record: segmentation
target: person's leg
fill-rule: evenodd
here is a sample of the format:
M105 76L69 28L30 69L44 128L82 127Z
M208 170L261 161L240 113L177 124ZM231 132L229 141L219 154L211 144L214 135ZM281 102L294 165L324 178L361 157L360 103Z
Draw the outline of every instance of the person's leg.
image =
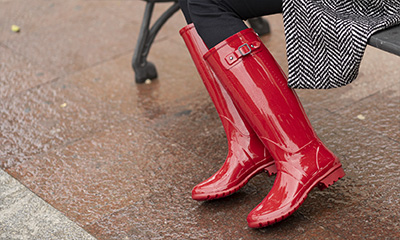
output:
M326 148L314 131L295 92L287 86L287 79L283 72L272 56L252 29L245 29L220 43L206 53L204 57L231 97L235 105L253 129L274 158L278 172L273 187L266 197L249 215L247 220L250 227L262 227L280 221L292 214L303 202L312 188L317 186L323 190L345 175L340 162L335 155Z
M191 19L188 7L188 0L179 0L179 4L182 12L188 25L192 23L192 19Z
M251 17L246 17L249 24L260 36L270 33L269 25L267 21L261 18L262 16L270 14L277 13L281 11L282 0L267 0L268 8L269 9L258 12L259 8L257 1L244 2L240 1L237 3L242 4L248 4L250 9L254 8L258 11L255 13L252 11L245 11L249 13L250 13ZM188 24L193 23L189 12L188 5L188 0L179 0L180 7L187 23ZM242 9L240 5L235 8ZM265 1L262 2L265 4Z
M270 175L276 173L276 169L268 151L259 140L252 129L237 110L229 96L216 78L214 74L203 60L203 56L208 49L198 34L192 23L187 0L180 0L179 3L186 20L189 25L183 28L180 32L183 38L195 64L215 106L220 117L227 136L228 146L228 155L223 165L213 176L194 187L192 194L192 198L196 200L207 200L219 198L229 195L235 192L245 185L250 178L263 171L267 171Z
M189 0L188 10L191 18L203 39L211 50L204 56L217 77L227 91L236 106L275 159L278 174L273 187L267 197L248 215L248 223L250 227L261 227L272 224L289 216L301 205L313 187L317 186L324 189L345 175L340 162L334 154L328 150L316 135L294 91L287 87L287 80L279 66L261 41L251 29L247 29L242 20L265 13L261 6L269 6L262 0Z
M272 158L267 150L249 125L243 118L234 105L230 97L202 57L208 50L201 38L199 37L192 23L185 27L181 29L180 33L186 45L198 71L219 115L226 134L228 146L228 154L222 167L208 179L195 186L192 192L192 198L199 201L215 199L227 196L237 191L247 183L252 177L261 172L266 171L271 175L276 173L276 169Z
M247 28L243 21L252 18L271 14L280 13L282 10L282 0L187 0L187 8L182 10L188 12L184 16L190 16L189 20L194 23L196 29L208 48L211 48L223 40Z

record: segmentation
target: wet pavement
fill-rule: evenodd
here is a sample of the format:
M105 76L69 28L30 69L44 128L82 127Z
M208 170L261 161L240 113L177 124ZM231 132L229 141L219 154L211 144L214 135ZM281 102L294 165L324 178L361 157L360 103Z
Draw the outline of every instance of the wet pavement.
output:
M46 239L50 238L71 239L95 238L100 239L400 239L400 57L367 46L358 79L344 88L328 90L301 90L297 91L316 132L331 150L339 156L344 166L346 177L324 191L313 190L299 210L288 219L271 227L255 230L247 227L246 215L266 196L275 179L264 174L256 176L240 191L229 197L215 201L197 202L191 199L191 189L198 183L207 178L221 166L227 153L225 134L217 114L178 33L184 25L184 20L180 13L175 14L160 31L148 57L157 67L160 77L150 84L136 85L130 64L145 5L143 1L104 0L72 1L37 0L27 1L1 0L0 5L0 163L2 170L0 180L0 239ZM282 21L280 14L268 17L273 32L262 39L283 68L287 69ZM156 4L155 15L159 16L170 4ZM10 30L12 24L22 27L18 34ZM75 236L65 230L65 226L76 231ZM32 214L17 214L22 209ZM28 198L21 191L27 191L31 194ZM43 224L44 218L51 223Z

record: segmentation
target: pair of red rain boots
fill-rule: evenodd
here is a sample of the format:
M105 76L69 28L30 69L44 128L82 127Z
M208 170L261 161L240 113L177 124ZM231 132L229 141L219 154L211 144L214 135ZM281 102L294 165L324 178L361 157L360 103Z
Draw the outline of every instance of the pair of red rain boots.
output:
M194 200L208 200L226 196L240 189L254 175L265 170L270 174L277 173L274 184L269 193L259 205L249 213L247 219L249 227L257 228L266 226L282 220L291 215L303 202L312 188L317 186L321 189L325 189L344 175L341 164L335 155L326 148L315 133L294 91L287 86L287 79L278 64L252 29L246 29L230 37L209 50L197 33L192 23L180 31L198 70L221 118L227 137L229 145L229 154L222 168L211 177L195 187L191 193Z

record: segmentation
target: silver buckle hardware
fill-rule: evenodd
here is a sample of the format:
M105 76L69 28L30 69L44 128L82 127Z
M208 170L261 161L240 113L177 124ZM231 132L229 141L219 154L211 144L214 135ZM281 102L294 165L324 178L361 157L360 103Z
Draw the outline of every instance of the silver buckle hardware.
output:
M250 54L251 53L255 50L257 50L260 46L261 45L259 41L255 41L251 43L246 43L238 47L238 48L236 51L232 52L225 57L226 62L230 65L234 64L238 59L245 56Z
M243 56L245 56L251 53L252 51L252 50L248 44L246 43L244 44L240 46L239 45L238 52ZM244 50L246 51L243 51L241 50L245 47L246 47L248 48Z

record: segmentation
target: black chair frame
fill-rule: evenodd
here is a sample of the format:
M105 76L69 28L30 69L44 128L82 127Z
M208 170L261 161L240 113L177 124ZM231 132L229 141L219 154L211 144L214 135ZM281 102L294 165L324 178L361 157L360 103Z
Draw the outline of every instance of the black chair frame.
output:
M144 83L148 79L153 79L157 78L157 71L155 65L147 60L148 55L152 44L157 34L161 28L172 15L180 9L179 5L178 0L143 0L147 2L137 43L132 60L132 66L135 73L135 79L136 83ZM250 26L260 35L268 34L270 30L268 21L262 18L248 19ZM160 3L162 2L171 2L172 4L155 22L151 27L150 23L155 4L156 3Z
M153 79L157 78L157 71L155 65L152 63L147 61L147 57L149 53L152 44L157 34L161 28L172 15L179 10L178 0L144 0L147 2L138 39L132 60L132 66L135 72L135 79L136 83L144 83L148 79ZM150 24L155 4L155 3L159 2L173 2L173 4L156 20L151 27Z

